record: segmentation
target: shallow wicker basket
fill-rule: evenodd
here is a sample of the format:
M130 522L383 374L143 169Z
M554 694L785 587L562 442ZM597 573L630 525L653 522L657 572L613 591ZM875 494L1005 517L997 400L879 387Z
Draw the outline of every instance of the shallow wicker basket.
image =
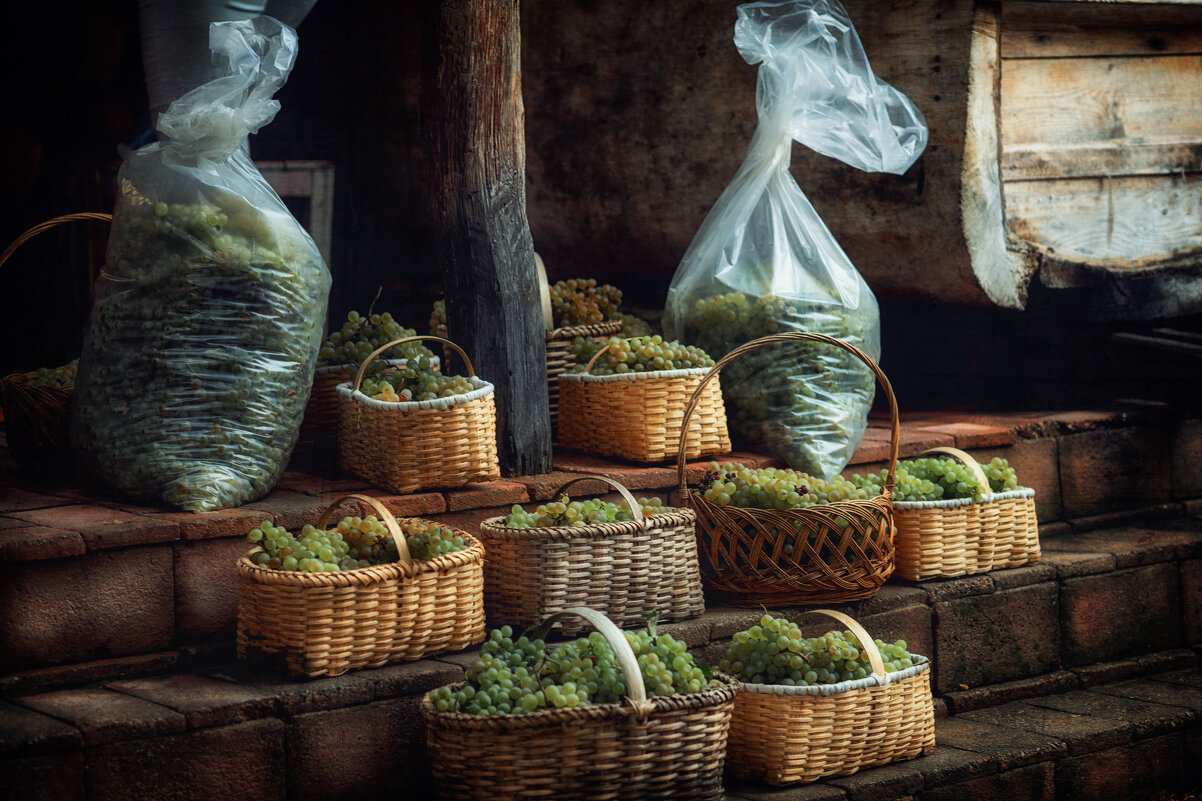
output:
M413 336L387 343L364 360L352 383L339 384L339 434L338 457L341 468L379 487L401 494L429 488L456 487L472 482L500 478L496 436L496 412L493 385L476 377L466 353L451 341L431 336ZM368 364L380 353L394 345L416 340L435 340L453 348L462 357L474 389L467 393L426 401L390 402L373 400L359 391Z
M687 406L682 428L687 426L707 382L716 378L723 366L743 354L766 345L794 341L822 342L845 349L866 363L886 392L891 416L890 466L880 495L870 499L856 499L785 510L747 509L710 503L686 486L684 456L678 456L678 481L683 505L697 509L699 550L703 579L710 588L724 592L729 603L741 606L788 604L842 603L872 596L894 571L892 494L899 446L899 423L897 403L887 378L871 358L852 345L820 333L778 333L757 339L726 353L704 379ZM784 552L787 544L793 544L792 554Z
M584 373L565 373L558 376L559 396L558 442L562 446L601 455L646 462L662 461L676 457L683 443L686 459L729 452L731 448L720 382L716 379L701 392L693 423L683 438L681 425L686 405L711 368L698 368L637 372L600 376L587 374L602 352L598 351L587 364Z
M820 609L802 614L822 613L840 621L856 636L869 656L874 673L867 678L817 686L792 686L742 683L736 696L728 747L728 765L734 776L752 778L774 785L811 781L825 776L853 774L861 769L916 757L935 748L933 704L929 678L929 662L924 658L910 668L888 674L872 637L854 619L833 610Z
M336 676L353 669L377 667L478 644L486 637L483 598L484 549L478 540L456 529L468 544L466 549L425 560L411 559L406 538L392 515L378 500L354 493L334 501L325 511L315 526L325 528L333 512L349 499L372 508L387 526L397 546L400 561L345 571L312 573L271 569L255 564L251 557L262 550L257 545L237 562L239 577L237 651L241 659L255 652L284 655L289 673L296 676Z
M992 493L987 478L974 458L960 449L939 446L924 452L922 456L942 454L956 459L966 465L985 489L986 495L980 503L969 499L954 499L935 501L893 501L896 529L896 576L912 581L977 574L996 569L1017 567L1038 561L1041 555L1033 489L1027 488L998 493Z
M619 658L628 688L625 702L539 710L528 714L481 716L436 710L430 693L423 698L421 710L426 723L427 747L439 798L448 801L511 799L566 799L592 801L654 798L687 801L720 801L723 797L722 776L735 689L733 679L719 678L722 686L704 691L648 699L639 667L623 633L602 615L588 608L573 608L550 616L540 629L544 635L554 623L568 615L582 617L605 636Z
M645 518L634 496L621 484L604 476L588 476L568 482L561 491L578 482L595 479L614 487L633 511L634 520L578 526L515 528L503 524L504 517L489 518L480 524L480 537L486 548L485 605L489 621L526 627L535 625L551 613L583 605L603 613L620 626L638 626L653 612L659 612L662 620L680 620L701 614L705 609L698 563L694 511L685 508ZM584 623L569 619L561 622L563 633L576 634Z

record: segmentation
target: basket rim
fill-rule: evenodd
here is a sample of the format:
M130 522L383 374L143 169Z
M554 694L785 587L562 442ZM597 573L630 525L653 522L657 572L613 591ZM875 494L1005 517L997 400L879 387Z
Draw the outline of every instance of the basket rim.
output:
M396 402L376 400L367 396L360 390L351 388L353 382L344 382L337 385L336 390L340 398L352 403L360 403L370 408L400 412L411 412L421 410L443 410L482 399L493 394L495 390L494 385L475 376L467 376L468 380L477 386L472 391L441 398L419 401L404 401Z
M626 534L633 534L646 530L636 520L618 521L607 523L597 523L580 526L529 527L513 527L496 522L503 520L505 516L497 516L483 520L480 524L481 533L486 529L512 541L553 541L595 538ZM676 521L683 523L696 522L696 511L686 507L673 507L673 511L644 516L647 530L657 527L656 520L661 524Z
M882 512L891 512L894 505L887 494L883 492L868 498L858 498L835 501L785 509L767 509L733 506L735 505L720 506L705 499L703 493L697 488L689 486L690 501L712 516L725 516L754 520L764 513L768 512L801 519L812 516L825 517L829 510L836 510L828 513L843 516L841 510L860 507L866 504L876 507L880 507Z
M630 382L644 380L683 378L706 375L714 368L710 367L696 367L694 368L676 368L668 370L645 371L622 373L617 373L610 375L596 375L589 373L562 373L557 377L560 382L581 383L606 383L622 381Z
M344 363L346 364L328 365L319 366L315 368L315 374L323 376L334 374L339 371L345 372L349 377L354 369L356 371L359 365L354 363ZM377 359L377 361L382 361L391 366L399 366L408 362L408 358L400 358L396 359ZM440 363L439 357L435 355L432 357L425 357L430 359L431 364Z
M609 320L600 322L581 325L557 327L546 330L546 340L569 338L567 337L610 334L620 332L623 324L621 320Z
M912 667L886 673L882 682L874 673L862 679L853 679L831 684L823 684L804 686L756 683L739 681L740 690L756 694L786 696L832 696L859 689L883 686L917 676L930 669L931 665L930 658L915 653Z
M1035 494L1035 489L1026 487L1021 487L1016 490L988 494L979 501L969 498L943 499L931 501L893 501L893 506L897 509L905 510L950 509L971 506L984 505L991 502L1004 500L1033 498Z

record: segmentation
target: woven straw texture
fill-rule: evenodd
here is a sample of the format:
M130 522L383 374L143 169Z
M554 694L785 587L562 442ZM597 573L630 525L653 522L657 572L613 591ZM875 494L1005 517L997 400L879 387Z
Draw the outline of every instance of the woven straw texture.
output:
M683 505L697 509L699 552L703 581L713 589L727 593L725 601L738 606L789 604L841 603L871 597L894 571L893 514L891 496L894 485L900 433L897 403L887 378L870 358L852 345L819 333L781 333L754 340L726 354L709 373L687 407L683 425L687 425L706 382L716 378L722 367L742 354L768 344L800 340L822 342L846 349L870 367L886 392L891 416L891 443L889 467L882 494L870 499L856 499L785 510L748 509L712 504L686 486L684 457L678 457L678 480ZM793 544L792 553L785 553L788 544Z
M1026 488L1000 493L988 492L988 480L970 455L958 449L942 447L925 452L923 456L939 453L949 455L972 467L988 493L981 502L975 503L968 499L916 502L893 502L896 527L896 574L902 578L915 581L931 578L970 575L1037 562L1041 555L1033 489Z
M564 327L546 330L546 364L548 384L549 408L553 432L557 428L559 403L559 376L575 365L576 361L570 350L573 342L577 337L590 338L600 344L619 334L622 328L622 321L611 321L588 325Z
M240 659L254 651L284 655L289 673L295 676L336 676L353 669L376 667L458 649L482 642L485 636L483 597L484 548L478 540L456 529L468 544L466 549L426 560L411 559L403 536L388 510L369 496L347 495L330 505L316 526L324 529L331 513L349 498L369 505L389 527L402 558L398 562L345 571L316 573L276 570L256 565L250 557L262 550L257 545L237 562L239 577L237 648Z
M741 684L735 702L728 747L730 772L741 778L752 778L774 785L813 781L824 776L852 774L864 768L916 757L935 748L933 703L929 680L929 662L924 659L908 669L886 674L872 639L853 620L841 617L875 659L873 677L826 686L796 687L781 685ZM812 610L829 614L831 610Z
M607 456L647 462L676 458L683 441L686 459L729 452L731 448L720 382L716 379L702 390L687 436L682 437L681 425L686 406L710 368L697 368L620 374L609 376L595 376L584 374L564 374L559 376L559 408L558 441L562 446Z
M413 340L432 339L442 341L459 352L467 366L469 377L476 389L466 394L433 400L392 403L370 399L359 391L365 369L362 365L353 383L338 385L339 407L338 458L342 469L379 487L401 494L429 488L461 486L469 482L493 480L500 477L496 439L496 412L493 385L476 377L467 356L454 344L436 337L418 336L397 340L382 347L377 353L395 345ZM375 357L374 353L363 362L365 366Z
M572 607L587 606L604 614L622 627L641 626L650 613L658 611L664 621L680 620L699 615L705 610L698 561L694 511L681 509L636 520L578 526L515 528L503 525L503 516L483 520L478 531L486 549L485 606L489 620L524 627L535 625L551 613ZM607 478L594 476L618 489L632 509L638 510L637 500L623 486ZM576 618L562 621L563 633L574 636L586 624ZM572 484L590 478L581 478L564 485L563 490Z
M722 777L735 687L732 680L720 678L724 686L695 693L647 699L636 663L633 670L625 669L629 696L623 704L601 704L546 710L515 716L480 716L436 711L428 693L421 707L427 730L427 746L440 800L451 801L510 799L571 799L575 801L623 801L627 799L679 799L683 801L720 801L723 797ZM625 647L630 660L635 659L616 627L607 637L616 650Z

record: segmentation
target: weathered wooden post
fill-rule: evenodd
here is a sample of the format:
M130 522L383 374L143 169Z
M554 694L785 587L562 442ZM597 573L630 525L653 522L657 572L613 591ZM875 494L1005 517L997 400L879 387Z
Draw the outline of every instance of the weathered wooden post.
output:
M499 459L504 473L522 475L550 472L552 461L545 356L545 340L532 241L526 212L524 111L521 90L519 4L517 0L424 0L425 48L423 54L421 99L422 131L430 169L428 185L439 263L443 274L448 322L452 335L473 360L478 374L496 385Z

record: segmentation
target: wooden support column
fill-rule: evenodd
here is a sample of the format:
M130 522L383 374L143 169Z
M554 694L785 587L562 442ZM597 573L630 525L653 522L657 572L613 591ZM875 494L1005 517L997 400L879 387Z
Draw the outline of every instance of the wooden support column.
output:
M453 339L469 354L479 375L496 386L499 458L505 474L526 475L550 472L552 462L544 331L532 240L526 213L524 109L521 92L519 0L423 0L425 28L421 96L422 131L430 168L428 187L439 262L443 274L448 324Z

